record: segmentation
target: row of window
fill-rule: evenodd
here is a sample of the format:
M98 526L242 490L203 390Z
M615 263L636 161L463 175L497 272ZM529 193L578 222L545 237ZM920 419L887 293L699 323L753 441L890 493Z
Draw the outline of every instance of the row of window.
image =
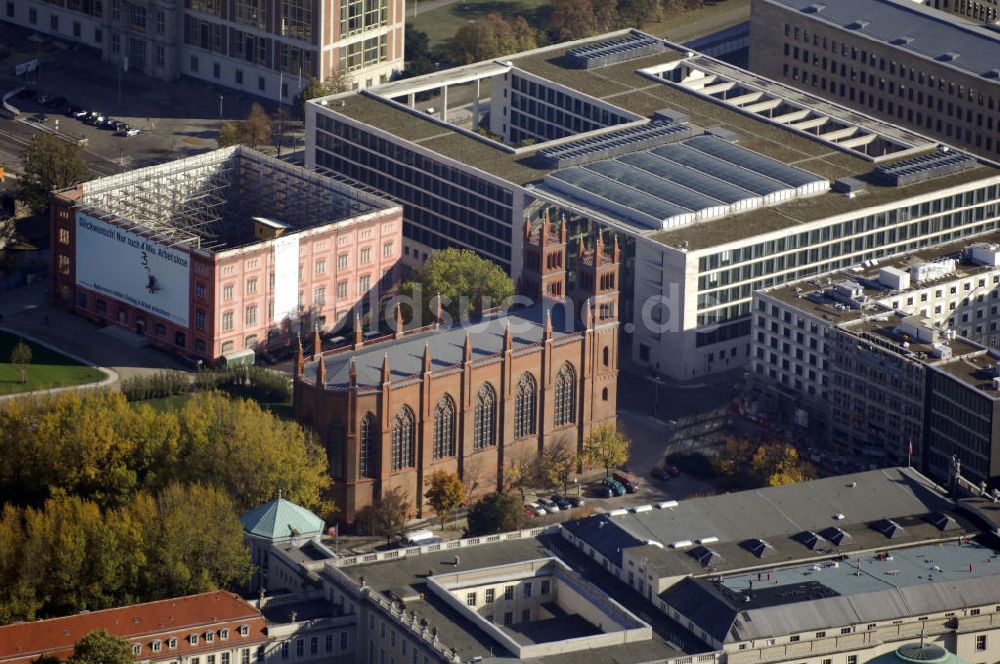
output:
M535 582L531 581L526 581L521 584L521 588L520 599L529 599L533 596ZM484 588L483 599L485 604L493 604L496 600L496 588ZM466 593L466 606L476 607L479 603L479 595L478 591L471 591ZM551 588L551 580L542 578L539 582L539 591L541 596L549 596ZM515 585L505 585L503 591L503 599L507 602L515 599Z
M415 417L411 408L403 406L394 418L391 432L390 467L393 472L415 466ZM492 385L485 383L477 393L473 422L473 450L478 451L497 444L497 395ZM456 411L454 399L449 395L444 395L435 407L432 440L432 456L436 459L455 455L457 451L456 440ZM537 383L532 374L526 373L519 380L515 395L515 409L514 436L519 439L536 433ZM554 426L565 426L576 422L576 392L577 374L572 365L566 362L557 374L554 391ZM377 461L378 431L374 414L368 413L362 418L359 430L359 474L365 478L376 478L378 473Z
M177 648L179 642L177 637L171 637L165 640L157 639L152 640L149 645L152 652L161 652L164 646L168 649L172 650ZM198 645L202 637L206 643L214 643L216 634L213 630L203 633L193 633L188 635L186 639L190 645ZM237 630L239 637L247 637L250 633L250 629L249 625L243 624ZM231 631L227 628L223 628L218 631L219 640L225 641L229 639ZM138 655L142 654L142 644L134 643L132 646L133 654ZM228 660L228 652L225 655Z

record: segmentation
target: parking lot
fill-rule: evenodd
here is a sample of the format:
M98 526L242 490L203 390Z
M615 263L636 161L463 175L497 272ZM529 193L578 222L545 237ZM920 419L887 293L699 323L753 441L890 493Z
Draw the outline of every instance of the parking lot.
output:
M215 149L218 130L223 121L245 118L253 102L258 101L272 114L276 109L276 104L205 82L185 78L168 83L136 72L121 72L112 64L102 62L97 51L36 34L15 26L0 24L0 44L10 52L0 60L0 89L4 92L23 86L35 93L33 98L12 99L11 103L23 113L17 121L0 119L0 162L16 173L24 144L38 129L26 120L35 113L45 112L45 125L71 137L87 139L84 154L95 175L154 164ZM41 95L65 98L67 103L122 121L141 131L138 135L126 137L85 124L39 102ZM40 61L40 68L20 79L13 74L16 65L35 58ZM297 134L290 130L286 145L291 146Z

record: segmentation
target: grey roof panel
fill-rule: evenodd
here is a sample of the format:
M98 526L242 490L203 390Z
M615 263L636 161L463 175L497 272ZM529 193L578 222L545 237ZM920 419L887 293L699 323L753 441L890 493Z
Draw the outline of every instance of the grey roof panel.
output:
M677 185L615 160L607 160L590 164L585 168L624 185L660 199L668 203L694 212L704 209L724 205L723 202Z
M572 167L551 173L547 177L575 186L614 203L634 209L655 219L662 220L690 213L688 209L667 203L658 198L624 186L617 182L580 167Z
M946 54L956 54L947 64L981 76L1000 64L1000 39L983 29L919 6L912 2L894 2L890 0L838 0L825 3L823 10L808 15L888 44L908 38L905 43L896 43L892 47L938 61L943 61ZM815 0L769 0L799 12L815 4Z
M755 171L792 187L796 188L820 181L824 179L806 171L777 161L710 135L704 135L689 139L684 144L706 154Z
M673 162L660 158L649 152L640 152L619 157L618 161L648 172L664 180L670 181L729 204L733 204L743 200L756 198L755 194L727 181L709 176L683 167Z
M684 144L673 144L651 150L653 154L694 170L734 184L759 196L764 196L788 189L786 185L749 169L741 167L730 162L709 156Z

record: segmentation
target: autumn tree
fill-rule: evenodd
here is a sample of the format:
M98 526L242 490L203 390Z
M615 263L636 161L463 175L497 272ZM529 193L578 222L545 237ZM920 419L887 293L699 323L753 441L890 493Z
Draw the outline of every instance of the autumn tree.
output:
M473 313L477 300L482 299L484 307L495 307L509 301L514 295L514 285L510 277L502 268L468 249L449 248L442 250L433 251L426 262L415 271L414 280L403 283L400 294L406 301L413 302L411 306L421 312L423 325L432 321L431 305L436 297L440 296L443 310L454 319L466 319ZM412 309L405 314L412 318Z
M794 447L777 440L766 440L758 442L739 437L731 437L727 440L724 448L715 459L713 464L718 477L717 482L723 490L737 490L794 483L814 478L817 472L812 464L800 457Z
M254 102L248 115L239 125L239 142L254 148L269 143L272 135L272 123L270 118L258 102Z
M525 488L530 486L538 480L538 455L533 451L517 447L515 451L505 455L504 484L504 493L515 489L520 492L521 500L525 501Z
M17 367L20 373L20 381L23 385L27 383L27 371L26 367L31 363L32 357L31 347L22 340L19 340L12 348L10 353L9 362L13 366Z
M405 526L410 510L409 498L403 489L397 487L391 491L384 493L381 498L363 510L358 517L368 528L372 534L386 538L386 543L391 544L394 539L401 538L405 533Z
M92 631L83 637L75 644L73 656L68 660L68 664L132 664L134 660L131 646L129 642L123 638L109 634L105 629Z
M583 38L595 34L597 30L597 22L595 14L595 3L590 0L554 0L550 17L550 29L560 41L565 41ZM615 3L602 0L596 0L596 6L606 5L615 8Z
M629 460L631 440L612 423L606 423L593 428L585 444L584 457L588 463L603 466L606 470L606 476L610 476L610 469L623 466Z
M466 64L496 58L504 55L537 48L537 33L520 15L511 22L493 12L484 17L468 22L459 29L451 40L450 49L452 59L459 64Z
M69 187L88 179L88 168L78 144L65 141L52 134L41 132L32 137L21 156L23 171L17 180L17 197L36 212L47 210L50 192Z
M525 519L522 503L514 495L497 492L489 494L473 505L469 510L467 517L467 537L475 537L518 530L522 527Z
M435 511L441 522L442 529L444 528L452 512L465 502L465 489L460 479L456 474L438 470L431 474L428 482L429 488L425 495L429 504Z
M236 122L228 121L221 125L217 139L217 147L222 148L238 144L240 141L240 127Z
M340 72L321 81L311 76L306 85L299 94L295 96L293 104L297 117L301 119L305 119L305 102L311 99L329 96L348 91L350 87L350 79L345 72Z
M566 493L570 479L575 475L580 459L578 455L566 440L562 440L546 448L543 452L539 461L540 474L547 482L550 487L561 488L563 493Z

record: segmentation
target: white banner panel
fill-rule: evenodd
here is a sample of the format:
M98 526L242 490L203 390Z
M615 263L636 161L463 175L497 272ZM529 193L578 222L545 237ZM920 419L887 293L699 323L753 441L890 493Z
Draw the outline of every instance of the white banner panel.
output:
M275 275L274 290L274 315L273 322L279 322L288 317L298 317L299 265L299 239L297 235L292 235L288 237L280 237L274 240L274 271Z
M79 212L76 216L76 285L83 287L119 300L184 327L189 326L190 294L190 255L182 249L166 247L120 227Z

